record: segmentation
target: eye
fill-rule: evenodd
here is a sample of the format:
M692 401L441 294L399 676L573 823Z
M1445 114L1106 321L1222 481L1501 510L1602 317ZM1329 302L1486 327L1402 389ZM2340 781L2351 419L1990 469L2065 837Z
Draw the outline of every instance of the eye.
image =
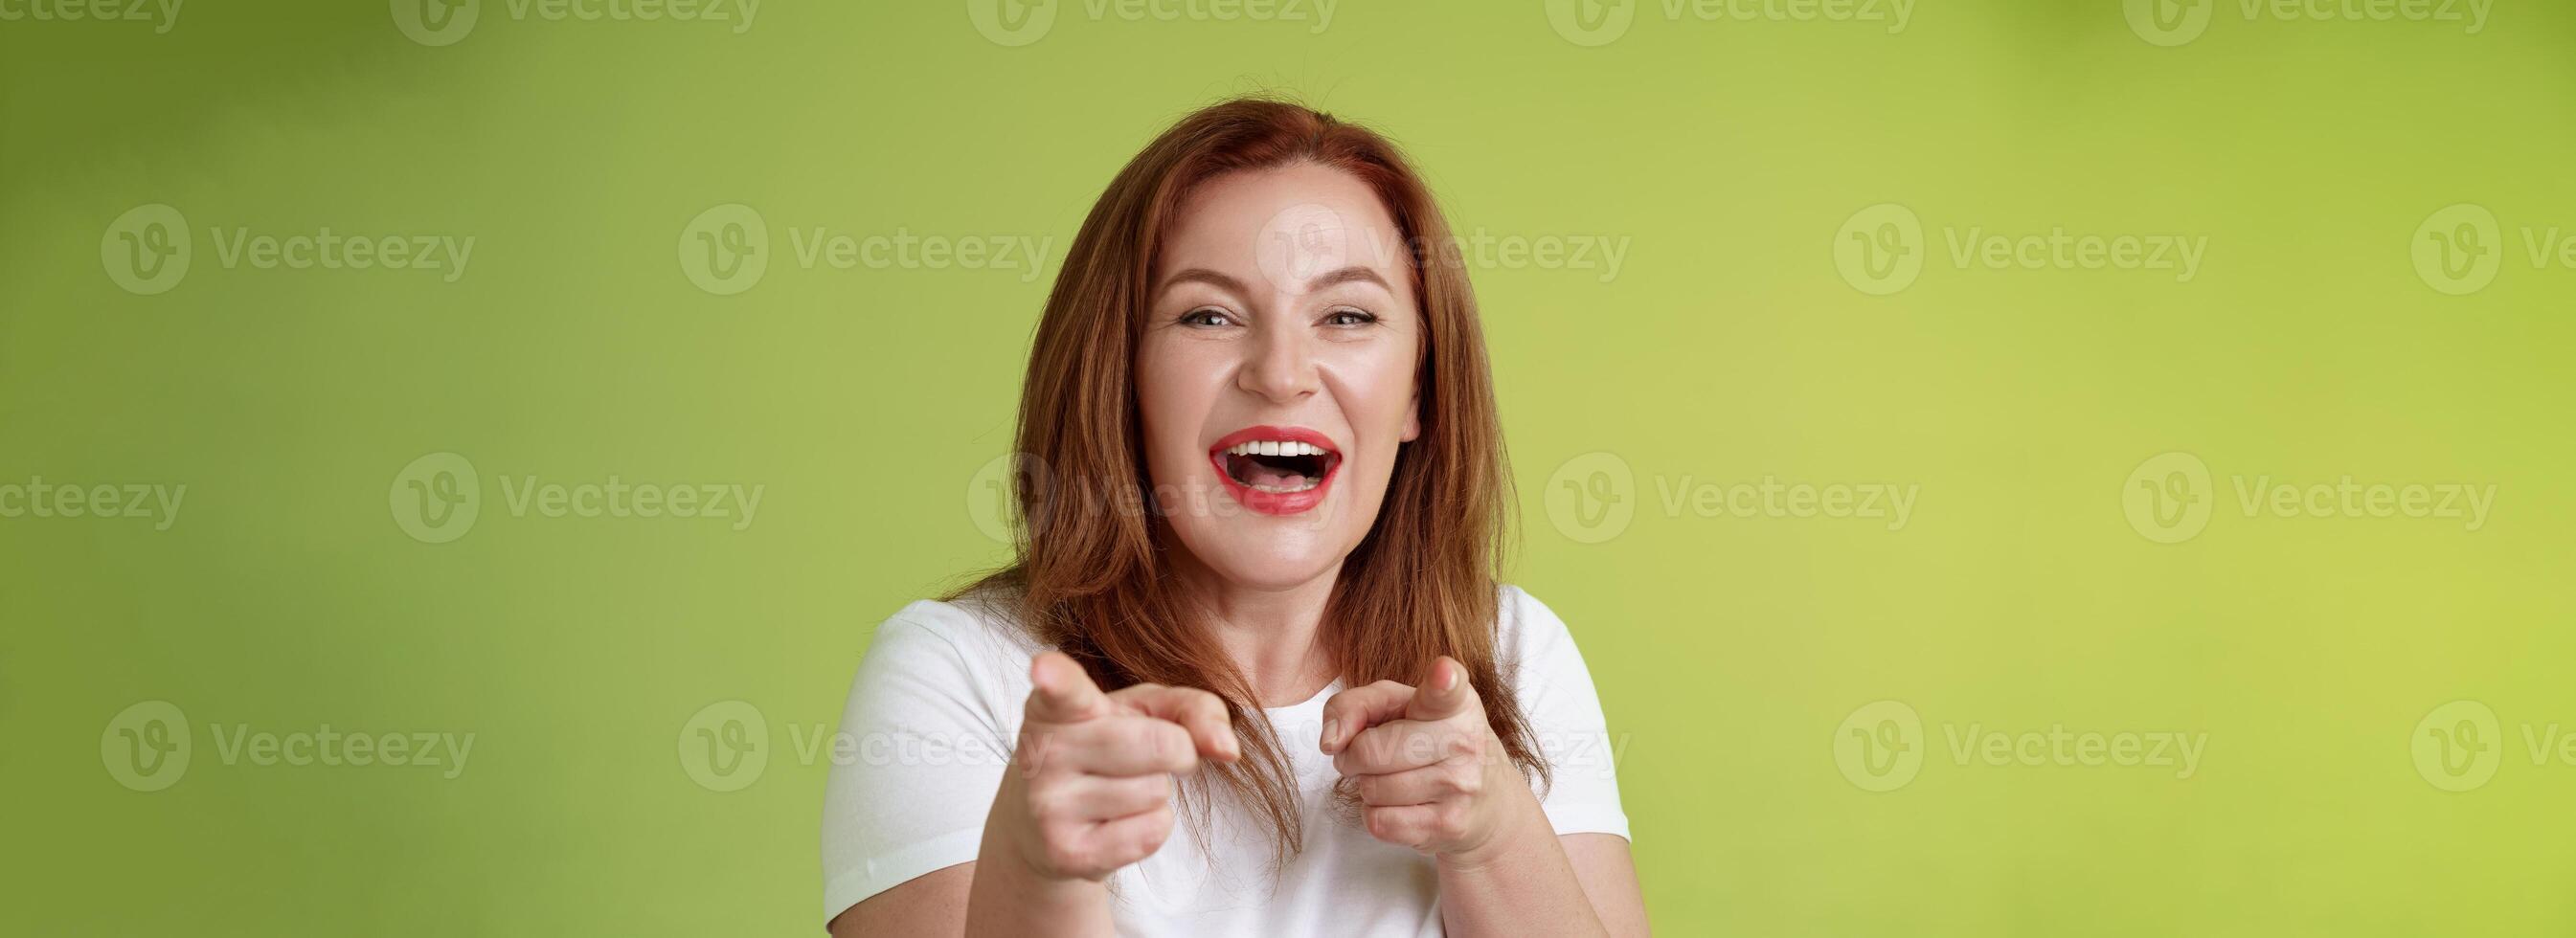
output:
M1208 327L1220 327L1234 324L1231 315L1221 310L1211 307L1200 307L1183 314L1178 320L1181 324Z
M1358 327L1376 323L1379 319L1375 315L1359 309L1344 307L1329 312L1324 321L1326 325L1341 327Z

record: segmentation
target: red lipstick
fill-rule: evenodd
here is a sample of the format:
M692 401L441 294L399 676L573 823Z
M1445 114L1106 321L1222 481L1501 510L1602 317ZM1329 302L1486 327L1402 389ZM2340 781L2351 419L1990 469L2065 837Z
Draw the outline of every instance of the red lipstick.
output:
M1308 428L1261 425L1241 429L1219 439L1209 450L1210 459L1227 493L1238 503L1258 513L1280 516L1304 513L1322 502L1338 473L1341 457L1338 447L1328 436ZM1250 466L1250 455L1229 453L1233 448L1250 443L1303 444L1321 452L1303 456L1315 471L1296 470L1314 481L1309 486L1291 491L1277 491L1258 488L1237 477L1236 470ZM1240 460L1230 467L1229 460Z

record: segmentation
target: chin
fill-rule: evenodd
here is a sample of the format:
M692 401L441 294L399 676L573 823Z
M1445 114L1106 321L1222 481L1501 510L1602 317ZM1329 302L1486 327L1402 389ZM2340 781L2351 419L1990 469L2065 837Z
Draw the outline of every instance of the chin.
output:
M1281 532L1275 537L1261 536L1263 532L1236 530L1211 533L1213 543L1189 547L1205 566L1231 584L1258 589L1285 589L1305 585L1338 569L1348 553L1298 535L1309 532Z

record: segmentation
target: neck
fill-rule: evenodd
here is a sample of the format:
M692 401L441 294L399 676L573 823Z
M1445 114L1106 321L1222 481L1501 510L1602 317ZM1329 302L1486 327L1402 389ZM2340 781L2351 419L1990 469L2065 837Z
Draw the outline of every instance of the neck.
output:
M1209 615L1206 625L1250 685L1261 707L1275 707L1302 703L1323 689L1337 675L1332 656L1321 640L1322 620L1338 575L1338 565L1311 581L1284 587L1260 587L1231 582L1178 549L1173 550L1177 580L1186 597Z

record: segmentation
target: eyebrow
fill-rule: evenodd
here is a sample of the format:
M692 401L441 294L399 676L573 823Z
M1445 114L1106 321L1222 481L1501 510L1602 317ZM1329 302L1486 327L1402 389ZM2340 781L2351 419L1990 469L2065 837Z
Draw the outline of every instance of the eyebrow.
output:
M1163 280L1160 290L1166 290L1183 282L1202 282L1239 295L1248 295L1249 291L1242 281L1221 273L1204 268L1189 268L1174 273ZM1311 291L1350 282L1370 283L1392 292L1392 287L1374 270L1359 266L1345 266L1319 275L1308 282L1307 289Z

